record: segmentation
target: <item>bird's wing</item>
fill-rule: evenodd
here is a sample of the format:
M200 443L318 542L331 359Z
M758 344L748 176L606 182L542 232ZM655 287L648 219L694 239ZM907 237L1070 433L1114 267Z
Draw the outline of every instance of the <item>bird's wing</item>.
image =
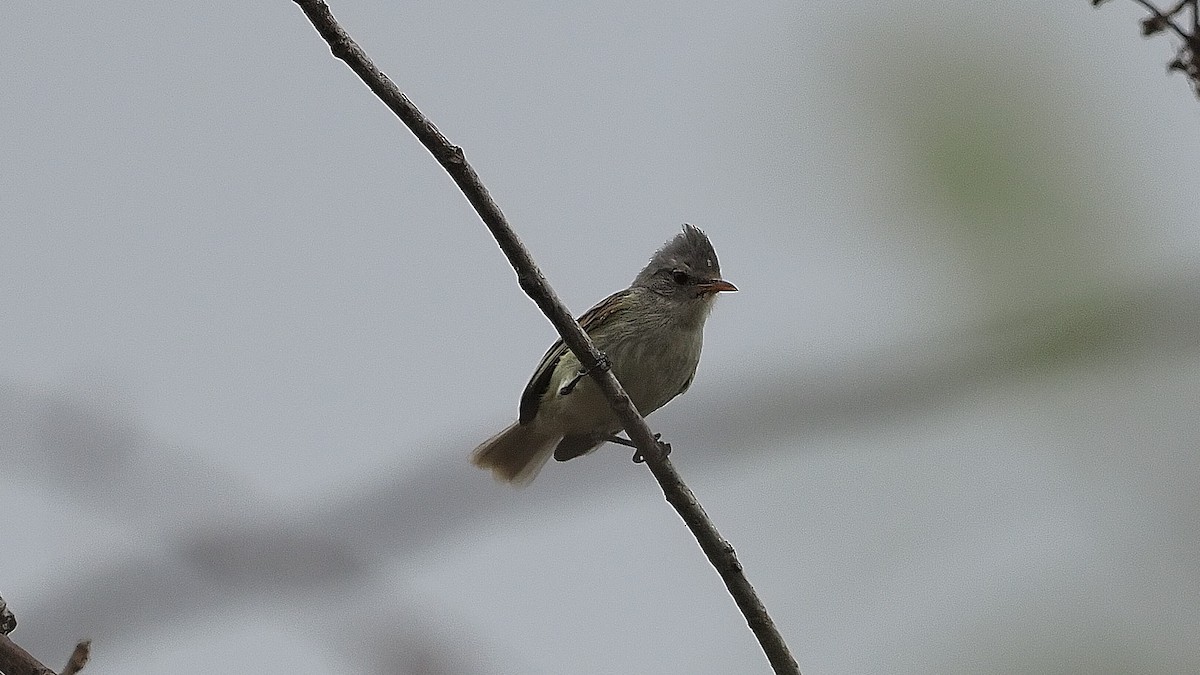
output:
M694 379L695 375L695 370L693 372L682 386L678 393L673 396L672 399L685 393L691 385Z
M523 424L532 420L536 415L557 366L559 362L568 350L560 337L546 352L522 394L519 409L519 422ZM578 320L584 331L590 335L593 329L619 310L619 299L630 293L627 289L611 295L584 313Z

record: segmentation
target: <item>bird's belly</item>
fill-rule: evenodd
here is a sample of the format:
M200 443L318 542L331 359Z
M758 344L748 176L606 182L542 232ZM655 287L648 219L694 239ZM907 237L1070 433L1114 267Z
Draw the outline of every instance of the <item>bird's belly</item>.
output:
M555 389L543 402L539 418L553 420L556 427L556 432L565 435L597 433L615 433L620 430L621 426L610 406L595 383L589 378L580 381L567 395L558 393L561 383Z
M645 416L660 408L677 395L694 374L699 359L701 334L696 332L665 339L646 339L645 335L600 347L610 359L613 372L640 413ZM566 396L559 392L578 371L578 362L568 353L557 372L562 374L552 380L542 404L545 419L556 420L560 432L566 434L591 433L615 433L621 429L621 425L594 381L589 377L582 378Z
M613 362L614 373L642 415L648 415L663 406L678 394L694 373L698 362L698 350L679 348L675 345L656 349L654 344L644 344L634 348L638 353L635 357Z

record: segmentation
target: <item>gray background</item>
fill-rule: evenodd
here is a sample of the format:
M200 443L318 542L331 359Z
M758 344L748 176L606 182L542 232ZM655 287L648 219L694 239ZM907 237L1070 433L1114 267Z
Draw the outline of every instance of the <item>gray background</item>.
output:
M1200 671L1200 455L1200 192L1200 106L1181 77L1163 75L1171 41L1139 39L1134 3L998 3L730 2L604 3L347 2L332 5L343 25L471 160L558 291L577 313L624 284L685 220L707 229L740 293L723 297L708 325L705 355L693 390L649 420L677 448L673 458L742 560L806 673L1175 673ZM0 27L0 503L0 590L21 621L13 638L59 668L77 638L96 639L90 673L765 673L766 663L720 582L645 470L617 448L547 470L525 491L508 490L465 462L472 447L513 419L523 383L554 335L461 195L421 147L327 48L292 2L10 2Z

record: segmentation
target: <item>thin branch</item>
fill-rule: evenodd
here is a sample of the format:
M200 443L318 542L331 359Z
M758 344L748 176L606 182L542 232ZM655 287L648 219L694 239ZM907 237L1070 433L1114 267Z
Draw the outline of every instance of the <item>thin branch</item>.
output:
M24 649L7 637L15 628L17 623L14 614L8 609L5 600L0 596L0 672L4 675L55 675L54 671L46 667ZM90 652L90 639L78 643L61 675L76 675L87 662Z
M1168 65L1168 71L1180 71L1191 80L1195 94L1200 98L1200 0L1180 0L1173 6L1168 9L1159 9L1151 0L1133 0L1139 5L1149 12L1150 16L1141 21L1142 34L1148 37L1169 30L1184 41L1178 48L1175 57ZM1174 20L1177 15L1183 13L1185 9L1190 9L1190 33ZM1107 0L1092 0L1093 6L1098 6Z
M1190 38L1187 32L1186 32L1172 20L1173 15L1179 11L1189 0L1184 0L1175 8L1167 13L1162 12L1152 3L1147 0L1133 0L1138 4L1144 7L1152 16L1154 24L1169 28L1180 37L1186 41Z
M16 628L17 622L15 616L8 608L4 599L0 596L0 673L7 675L55 675L52 670L48 669L30 654L6 636Z
M15 629L17 624L15 616L8 608L6 603L2 597L0 597L0 635L6 635L10 633Z
M7 675L56 675L53 671L42 664L35 658L5 635L0 635L0 673Z
M91 640L83 640L77 644L60 675L77 675L87 663L90 657Z
M743 573L732 546L723 539L667 458L666 453L619 383L609 370L601 367L602 359L597 349L550 286L459 148L450 143L385 74L378 70L363 51L337 23L323 0L294 0L329 45L334 56L344 61L385 104L399 117L450 175L476 210L515 270L521 287L545 314L584 368L588 369L660 485L668 502L676 509L723 580L776 672L799 674L798 666L764 606Z

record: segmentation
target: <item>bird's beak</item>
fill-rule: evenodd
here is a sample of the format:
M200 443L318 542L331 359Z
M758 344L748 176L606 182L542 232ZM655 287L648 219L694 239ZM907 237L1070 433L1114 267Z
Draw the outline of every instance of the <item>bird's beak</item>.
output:
M727 292L733 292L738 290L736 286L729 282L721 279L718 279L707 282L697 284L698 289L703 293L716 293L724 291Z

